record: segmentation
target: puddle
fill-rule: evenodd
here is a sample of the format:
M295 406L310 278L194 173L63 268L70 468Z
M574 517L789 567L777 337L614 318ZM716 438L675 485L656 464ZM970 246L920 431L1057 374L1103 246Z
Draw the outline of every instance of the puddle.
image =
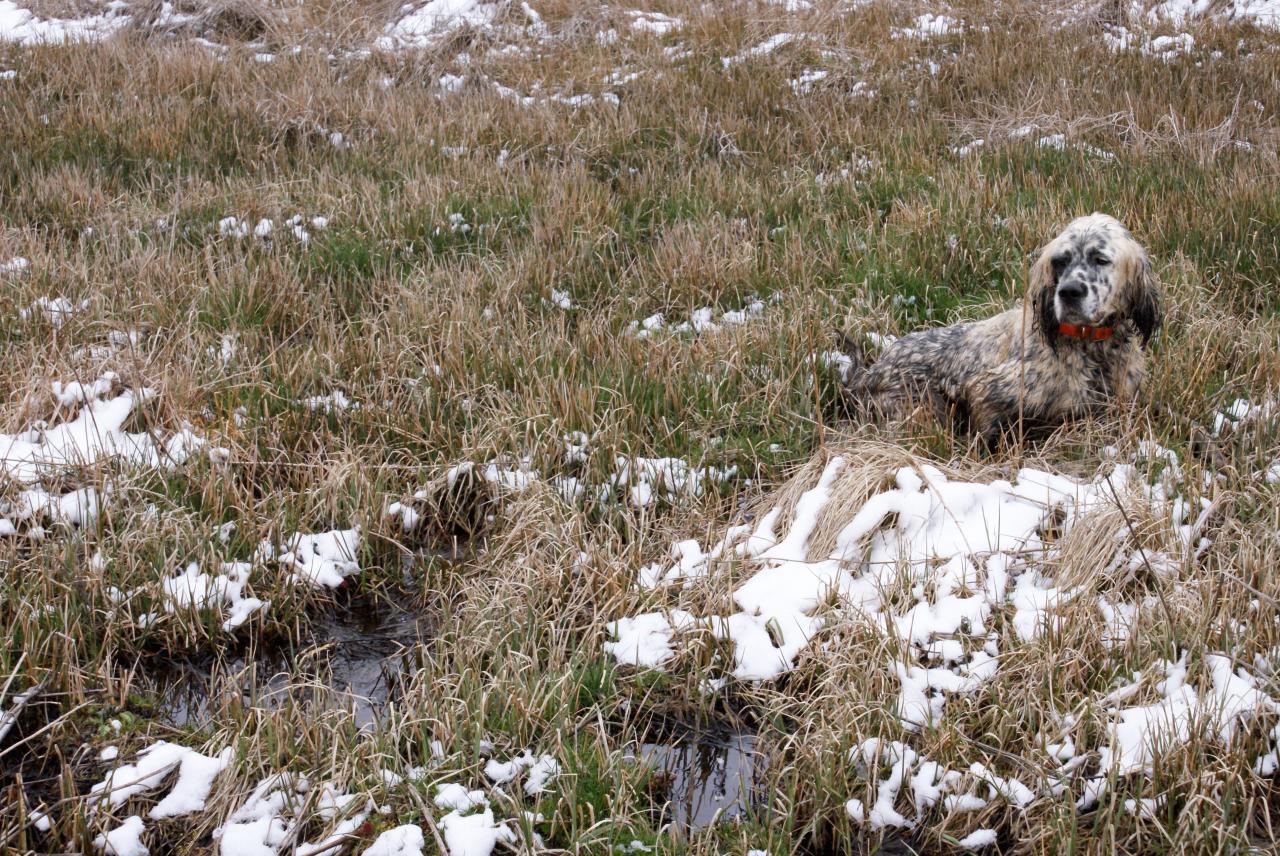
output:
M651 767L664 773L667 778L665 793L667 802L663 809L663 820L694 831L719 822L730 821L745 814L759 790L759 782L765 769L766 759L758 750L759 738L751 733L730 732L726 734L695 733L671 743L647 743L642 745L641 756Z
M770 798L763 779L769 762L761 738L754 732L725 729L710 731L690 730L669 743L643 743L641 756L649 765L666 776L665 791L666 804L661 808L661 824L671 823L692 832L719 823L732 822L753 807L762 808ZM875 847L850 851L844 843L837 849L803 846L799 852L812 856L871 856L918 856L927 852L921 843L909 837L889 833Z
M219 694L238 691L244 704L273 711L289 703L353 710L358 727L373 726L409 668L414 648L429 638L428 627L423 616L381 604L353 603L344 608L311 618L308 638L297 646L280 645L229 656L210 655L169 662L150 671L162 717L175 726L210 724L220 704Z

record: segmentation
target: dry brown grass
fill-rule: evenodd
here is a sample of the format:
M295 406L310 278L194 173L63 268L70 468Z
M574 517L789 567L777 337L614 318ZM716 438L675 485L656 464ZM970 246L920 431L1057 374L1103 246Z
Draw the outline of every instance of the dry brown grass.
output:
M49 685L0 748L0 849L87 849L105 821L84 811L84 793L107 772L95 749L117 742L127 755L159 737L238 752L208 811L192 821L150 825L151 852L192 852L263 774L286 768L374 794L396 822L430 822L435 782L480 783L479 741L555 754L566 769L559 790L537 802L551 846L596 853L638 838L673 852L851 850L876 843L843 816L843 801L865 786L844 758L858 739L902 737L889 710L897 683L882 667L896 652L857 620L831 608L823 639L783 681L704 697L699 687L719 651L711 641L659 675L618 671L600 651L605 622L661 604L633 586L636 571L686 537L709 543L746 512L794 503L832 453L857 447L858 460L809 548L829 552L835 529L895 466L930 460L966 477L1010 476L1022 464L1091 476L1109 444L1129 453L1145 438L1179 450L1194 490L1206 466L1191 454L1192 433L1237 396L1260 400L1280 388L1280 211L1276 198L1280 58L1276 34L1201 22L1193 55L1169 61L1107 50L1101 28L1126 19L1116 3L1068 16L1053 5L958 3L967 31L926 41L892 37L927 6L819 4L802 14L763 4L658 4L685 24L667 37L631 31L626 8L535 2L551 33L540 41L514 5L491 33L465 29L420 54L361 53L395 14L387 3L221 4L178 33L133 32L97 46L0 47L0 133L0 260L30 258L27 274L0 277L0 431L13 432L56 415L48 383L112 372L161 392L131 427L170 431L186 419L232 454L227 468L199 462L175 473L72 472L67 484L113 479L115 500L95 530L0 543L0 615L12 642L0 652L0 679ZM832 379L808 358L831 347L830 327L894 333L989 313L1021 296L1028 254L1072 216L1098 208L1119 215L1151 251L1164 287L1167 328L1155 347L1145 403L993 458L929 424L888 432L836 423ZM1275 429L1245 429L1217 441L1223 478L1210 551L1169 578L1142 572L1091 573L1121 522L1150 550L1171 546L1150 520L1095 520L1065 541L1056 579L1084 587L1057 634L1014 652L991 688L951 703L945 725L918 738L917 750L946 764L979 759L1032 781L1046 773L1036 734L1055 712L1085 709L1117 679L1183 649L1233 651L1244 666L1276 645L1277 491L1255 475L1280 453ZM944 853L971 827L993 824L1009 852L1224 852L1272 841L1273 785L1246 769L1265 735L1249 732L1233 752L1192 744L1149 783L1174 799L1155 822L1132 818L1115 802L1086 817L1054 799L930 825L918 843ZM189 561L247 559L261 539L360 523L369 538L353 593L303 593L273 567L257 570L251 588L274 605L230 638L209 615L174 615L148 630L137 621L152 601L113 605L107 587L148 589ZM341 693L271 706L245 690L256 651L287 648L294 663L285 683L323 688L332 650L305 644L312 623L354 599L426 615L433 634L379 729L360 732ZM658 835L660 789L626 756L665 721L750 720L770 757L763 800L744 824ZM605 483L618 455L672 455L700 465L739 466L738 479L671 507L566 505L545 485L513 497L476 485L451 495L436 488L449 465L528 456L535 470ZM168 724L148 666L221 651L208 718L180 729ZM676 323L703 305L726 311L781 292L754 322L698 336L631 338L625 327L658 311ZM1105 650L1094 594L1148 602L1127 645ZM437 500L423 529L407 534L382 516L386 504L426 485ZM686 589L688 608L723 615L744 565ZM18 315L36 299L60 295L92 305L60 327ZM447 751L421 786L385 791L378 771L427 764L435 738ZM218 236L223 216L276 221L271 244ZM1115 161L1035 148L1037 137L1056 133L1116 154ZM726 58L783 31L807 37L726 70ZM362 407L326 417L297 403L338 388ZM281 226L293 213L331 218L304 249ZM40 837L18 820L39 801L54 807L55 833ZM592 434L588 464L566 461L563 434ZM97 353L112 330L140 330L138 345ZM620 103L571 107L545 97L606 94ZM805 94L790 83L811 68L829 72ZM209 356L232 334L236 355L225 365ZM525 107L500 94L494 82L541 101ZM978 137L988 145L963 159L949 150ZM227 45L225 55L193 45L192 32ZM570 293L575 309L548 307L552 289ZM437 85L443 74L468 76L457 93ZM1104 723L1084 716L1079 734L1096 739ZM225 546L211 533L230 520L239 528ZM860 80L877 95L850 97Z

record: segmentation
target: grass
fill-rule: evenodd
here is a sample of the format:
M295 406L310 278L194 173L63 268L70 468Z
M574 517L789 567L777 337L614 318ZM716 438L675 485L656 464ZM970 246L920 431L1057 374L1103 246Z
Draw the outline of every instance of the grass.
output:
M28 272L0 275L0 432L57 417L47 384L117 371L124 383L159 390L128 427L170 433L185 421L232 455L225 466L200 459L166 474L102 465L64 474L66 486L112 483L112 501L93 528L0 542L0 680L45 687L0 747L0 850L85 850L108 823L83 797L108 770L96 750L118 744L124 757L159 737L211 749L235 745L237 758L202 815L147 825L151 852L211 851L210 832L266 773L288 769L378 797L374 829L429 822L437 782L483 783L477 746L552 753L564 768L534 827L552 848L604 854L638 839L667 852L874 852L881 839L846 819L843 801L868 788L845 757L866 736L901 737L889 710L894 681L855 659L881 644L845 620L852 648L816 651L783 680L706 696L698 688L715 646L665 675L619 669L601 651L604 623L658 603L632 586L640 565L665 559L672 541L716 535L812 460L867 433L835 420L835 385L809 358L832 347L831 328L892 333L989 314L1021 297L1030 254L1073 215L1101 209L1121 217L1153 254L1167 308L1143 405L1103 423L1072 426L1039 450L1010 449L992 462L936 426L903 429L892 441L959 466L1009 468L1037 459L1069 472L1092 473L1105 446L1158 437L1200 478L1189 430L1238 397L1262 400L1280 388L1280 207L1276 195L1280 36L1243 25L1196 22L1193 52L1169 60L1109 51L1101 38L1107 14L959 2L965 32L923 40L892 37L923 9L895 1L785 13L779 5L662 3L685 26L666 36L633 31L623 9L536 3L553 36L473 31L420 54L361 53L385 22L385 9L338 0L282 9L244 31L210 22L225 56L179 38L132 31L99 45L0 47L0 128L0 258L29 257ZM1253 476L1278 456L1275 430L1248 430L1220 442L1226 510L1209 557L1168 593L1170 619L1116 653L1100 650L1094 614L1015 655L1007 674L926 741L940 763L1029 751L1046 711L1069 708L1174 651L1234 650L1246 666L1275 643L1277 491ZM261 540L360 524L366 535L355 594L422 614L431 629L379 726L361 730L341 692L302 692L325 683L334 649L308 632L350 595L298 589L272 564L256 569L250 589L273 606L230 635L212 613L180 612L141 622L162 603L158 583L192 562L248 561ZM1275 783L1247 769L1265 734L1249 732L1235 748L1198 746L1088 815L1048 798L1022 813L993 806L982 817L1007 853L1234 852L1275 847ZM567 504L543 488L488 505L442 504L422 532L403 533L382 512L458 462L528 458L531 469L605 482L617 456L677 456L697 466L737 466L737 476L695 497L638 510L621 500ZM630 758L664 716L690 721L740 718L755 725L769 760L762 795L742 823L692 831L660 827L661 786ZM161 663L213 652L219 694L202 720L175 725L149 675ZM755 297L767 302L759 319L713 332L634 339L625 328L657 312L678 323L702 306L735 311ZM263 697L244 673L260 650L290 650L297 692ZM618 94L618 105L513 104L487 80L530 94ZM970 826L935 817L910 840L924 852L950 852ZM91 305L59 327L18 310L59 294ZM218 234L225 216L276 222L271 243ZM782 31L807 37L727 69L720 60ZM1125 814L1122 802L1143 787L1168 799L1151 821ZM298 403L337 389L360 407L326 415ZM282 226L294 214L330 218L304 246ZM588 463L566 461L562 436L576 430L592 436ZM427 780L385 789L379 770L422 766ZM39 803L53 808L54 830L39 834L20 819ZM710 610L728 602L723 583L688 594ZM110 332L133 330L138 344L104 351ZM812 68L829 72L806 93L790 83ZM471 75L457 93L436 85L444 73ZM1068 136L1064 151L1035 144L1054 132ZM573 309L550 306L551 290L569 293ZM313 818L299 840L317 840L325 824ZM234 337L232 359L215 358L225 336ZM111 587L140 594L117 604Z

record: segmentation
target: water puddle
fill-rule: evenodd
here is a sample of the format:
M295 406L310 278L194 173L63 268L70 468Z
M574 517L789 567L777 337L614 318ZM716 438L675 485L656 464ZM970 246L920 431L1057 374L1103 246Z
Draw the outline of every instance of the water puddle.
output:
M665 777L665 804L662 810L662 820L693 831L716 823L730 821L745 814L755 798L760 795L760 784L767 762L759 750L759 737L752 733L730 731L726 732L691 732L671 742L642 744L641 758Z
M410 668L413 650L430 636L423 616L387 605L354 602L335 611L311 617L307 638L299 645L264 646L258 650L220 656L209 655L168 662L148 670L163 718L175 726L210 724L227 693L239 694L243 704L273 711L289 703L352 710L358 727L372 726Z
M641 758L664 777L663 788L665 803L659 810L661 824L674 824L690 832L743 817L749 810L765 808L770 796L765 781L769 760L764 748L764 742L757 732L722 724L708 728L677 727L674 738L668 741L642 744ZM918 856L926 851L912 838L889 834L873 848L851 851L859 856ZM807 845L798 851L813 856L853 855L845 843L837 849Z

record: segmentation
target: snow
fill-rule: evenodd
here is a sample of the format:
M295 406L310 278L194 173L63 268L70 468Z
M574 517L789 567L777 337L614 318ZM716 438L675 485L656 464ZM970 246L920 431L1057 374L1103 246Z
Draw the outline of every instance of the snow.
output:
M488 805L488 801L483 791L477 790L468 791L464 786L456 783L447 783L438 786L436 795L433 801L438 808L454 811L466 812L472 809Z
M661 36L683 28L684 24L682 19L654 11L645 11L631 10L626 13L632 18L630 26L632 30Z
M28 822L38 830L43 833L51 831L53 825L52 820L47 812L39 809L32 809L28 815Z
M807 560L808 541L846 462L837 456L826 466L816 486L804 494L796 506L789 532L780 539L773 531L776 514L764 515L753 534L731 551L751 558L762 567L732 593L741 613L709 621L716 634L735 642L735 677L762 681L790 669L796 656L822 624L812 613L833 594L850 609L867 614L880 611L880 591L891 584L901 566L915 569L922 587L933 588L934 600L923 600L877 624L916 648L924 648L937 636L950 636L962 627L980 635L990 610L1007 601L1014 609L1015 620L1026 638L1035 637L1046 614L1057 605L1059 593L1032 574L1023 574L1011 594L1004 566L1009 555L1044 547L1037 533L1049 510L1064 506L1086 508L1096 502L1108 480L1086 485L1028 469L1020 473L1017 485L999 481L988 484L950 482L933 467L898 470L893 488L871 497L844 526L828 559ZM662 612L614 621L608 629L620 638L606 650L623 655L630 664L659 665L672 654L672 632ZM680 542L675 549L681 558L665 572L644 568L644 582L675 581L705 574L712 561L695 543ZM744 532L737 529L711 551L719 559ZM963 587L974 587L985 576L984 591L965 597L956 593ZM676 612L683 627L697 622L691 615ZM854 576L847 564L861 561L862 575ZM1128 470L1116 470L1122 491ZM925 681L924 690L937 688L937 677ZM975 558L986 556L981 574ZM988 665L968 657L970 667ZM911 671L903 673L918 685ZM971 687L965 680L954 686Z
M62 407L73 409L80 405L100 398L111 391L115 383L119 379L115 372L106 372L96 380L88 383L78 381L64 382L53 380L50 385L54 397Z
M199 564L193 562L188 565L184 573L161 581L165 611L171 614L185 609L208 610L230 607L221 628L228 632L240 626L256 612L269 607L270 602L243 595L253 564L240 562L223 562L218 576L202 572Z
M1072 148L1105 161L1115 160L1115 154L1081 142L1069 143L1064 134L1059 133L1042 137L1035 142L1038 148L1065 151Z
M1037 148L1061 151L1075 150L1104 161L1111 161L1115 159L1115 154L1079 141L1069 141L1064 134L1058 133L1038 137L1034 142ZM950 147L951 153L958 157L967 157L988 146L989 140L978 138L963 144ZM1007 140L1018 141L1029 139L1037 129L1035 125L1024 125L1009 132Z
M190 748L159 740L140 753L135 763L117 767L90 790L90 796L113 808L140 794L148 794L157 789L176 768L178 774L167 795L149 811L148 816L153 819L181 816L203 810L214 780L230 763L234 751L228 748L214 756L205 756Z
M463 476L477 478L501 492L519 493L540 485L550 488L566 502L576 503L585 499L597 506L603 506L620 498L634 508L641 509L661 503L674 505L700 497L713 485L729 481L737 475L737 467L695 466L680 458L626 457L614 456L614 470L604 483L593 483L584 478L563 473L544 479L528 457L519 460L501 459L482 464L468 461L453 466L445 473L444 484L451 490ZM418 503L429 503L432 488L421 488L410 498L393 501L386 506L385 516L398 522L403 532L413 532L428 518L428 512L419 510ZM593 451L590 438L581 431L564 435L565 460L570 467L583 467L589 463Z
M313 534L295 533L279 546L267 540L259 544L253 562L223 562L218 564L218 573L206 572L198 562L189 563L183 572L160 580L160 597L164 612L171 615L190 610L222 611L222 632L235 631L255 614L270 607L270 602L244 593L256 563L274 562L293 572L287 580L287 584L334 588L341 586L346 578L362 571L357 560L362 543L359 526L345 530L334 530ZM234 528L234 524L224 524L219 530L219 537L224 542ZM126 601L144 589L137 589L120 595Z
M804 69L798 77L791 80L790 85L794 93L798 95L802 95L807 94L812 91L815 86L829 76L829 72L825 70L813 69Z
M159 601L165 613L171 615L187 611L221 611L223 620L220 628L225 632L234 631L256 613L269 607L270 602L245 594L255 563L243 562L220 562L216 571L205 571L199 563L191 562L179 574L159 579ZM260 544L254 558L257 563L275 562L292 572L287 583L338 588L348 576L361 573L358 557L362 542L360 527L316 533L295 533L278 546L267 540ZM15 534L19 531L14 522L30 521L27 533L33 538L43 532L34 521L44 517L60 524L91 527L108 492L99 493L95 488L86 488L60 496L52 496L37 487L20 494L18 500L0 505L0 533ZM234 522L219 527L218 537L224 544L234 528ZM118 593L118 602L127 601L146 588ZM96 554L93 562L105 566L105 560ZM145 617L147 625L154 620L154 615Z
M518 837L508 825L496 823L491 809L486 806L482 812L465 816L455 811L444 816L439 823L450 856L490 856L499 841L515 845L518 841Z
M303 815L308 803L309 783L305 776L278 772L264 778L242 805L233 812L222 826L214 830L213 837L219 841L219 852L224 856L273 856L296 835L303 822L312 818L337 822L325 837L318 841L299 844L294 852L299 856L331 856L342 851L373 809L372 802L357 795L344 793L329 782L321 786L311 814Z
M778 33L758 44L731 56L721 58L722 66L726 69L749 60L769 55L779 48L804 37L793 33Z
M138 815L129 816L119 827L106 833L98 835L94 841L94 846L108 856L148 856L150 850L141 842L141 835L144 830L144 822Z
M695 310L687 321L669 325L663 313L656 313L638 321L632 321L625 330L626 334L639 339L650 338L661 333L674 334L715 332L725 327L740 326L761 317L766 307L765 301L753 297L740 309L723 311L716 320L714 308L708 306ZM781 301L781 295L775 293L769 300L774 303Z
M265 246L270 246L277 231L277 224L272 218L260 218L255 224L246 219L232 214L220 219L217 224L218 232L220 236L238 240L247 238L251 235ZM293 215L283 222L283 227L301 245L308 245L311 236L304 226L306 219L303 214L298 213ZM341 149L351 148L351 144L341 133L328 131L318 127L315 131L325 137L332 146ZM328 218L321 216L311 217L310 225L319 232L328 226Z
M668 614L653 612L620 619L609 623L606 628L609 634L616 637L616 641L604 643L604 651L613 656L621 663L650 668L659 668L674 655L673 638L676 632L692 628L697 623L693 615L682 610L673 610Z
M363 808L351 809L360 803L359 796L340 792L331 784L326 784L322 788L315 810L315 816L321 819L330 820L343 817L324 838L317 842L309 842L299 845L294 852L295 856L335 856L344 849L350 837L358 830L374 807L371 801L365 800Z
M55 328L60 328L72 317L88 308L92 302L88 298L77 303L63 296L53 298L45 297L39 298L28 308L20 310L20 319L27 320L40 315Z
M504 763L494 758L487 761L483 774L496 785L504 785L512 782L523 773L527 774L523 789L528 796L535 796L546 791L549 783L559 774L560 766L552 755L535 756L527 750Z
M423 856L425 841L421 828L412 824L407 824L382 832L370 846L363 851L363 856Z
M250 232L250 226L246 221L234 216L229 216L219 220L218 225L219 234L225 237L241 238L247 237Z
M345 412L350 409L358 409L358 405L354 404L346 395L338 389L326 395L313 396L302 399L300 404L310 410L322 412L326 414Z
M450 33L461 27L485 28L493 23L501 9L500 3L487 3L474 0L431 0L388 26L384 35L375 41L376 48L389 51L407 48L425 48L433 46Z
M551 755L542 755L535 760L528 770L528 774L524 786L524 790L527 796L536 796L547 791L550 783L559 775L560 769L558 762Z
M1164 663L1165 678L1155 687L1161 698L1152 704L1122 708L1117 704L1127 696L1112 694L1113 703L1103 709L1114 721L1107 727L1107 745L1099 747L1099 774L1087 783L1077 804L1082 809L1090 808L1107 792L1113 779L1134 774L1152 775L1157 757L1186 745L1196 737L1230 745L1242 723L1264 714L1280 714L1280 703L1258 688L1255 678L1242 668L1234 670L1231 659L1221 654L1206 654L1203 660L1212 684L1202 695L1187 683L1187 663L1185 653L1179 661Z
M562 291L552 288L550 292L550 299L544 299L544 304L566 311L577 308L573 302L572 297L568 292Z
M264 778L241 806L234 811L223 825L214 830L213 837L219 841L220 856L274 856L283 845L291 839L300 823L298 816L303 810L309 785L306 777L287 773L276 773Z
M1280 28L1280 0L1234 0L1224 3L1213 0L1165 0L1148 8L1146 18L1153 23L1166 22L1179 26L1190 23L1193 19L1212 17L1231 22L1250 23L1260 27Z
M1215 437L1221 435L1224 430L1235 431L1246 425L1271 422L1280 416L1280 399L1265 400L1259 403L1246 399L1235 399L1231 404L1215 415L1212 432Z
M892 37L896 39L908 39L927 40L931 38L963 33L965 28L963 21L944 14L924 13L913 19L912 26L892 29Z
M994 846L998 840L998 836L995 830L985 828L976 830L968 835L958 840L958 846L965 849L975 850L987 847Z
M119 30L129 22L130 18L122 13L126 6L121 1L108 4L104 13L76 19L42 19L28 9L21 7L11 0L0 0L0 43L13 42L23 45L52 44L100 40Z
M306 582L316 587L337 588L342 585L346 577L361 573L361 568L357 560L362 546L361 528L356 526L346 530L333 530L312 534L296 532L277 547L269 541L263 541L258 548L258 557L263 560L274 559L283 567L293 570L292 583Z
M98 398L85 403L74 418L56 425L32 429L12 435L0 434L0 471L13 480L29 485L69 467L90 466L103 460L117 460L140 467L163 469L185 462L191 453L206 443L187 427L158 444L153 433L128 433L121 429L139 404L155 396L150 389L126 389L111 399ZM93 387L97 391L110 389L109 385ZM57 390L70 390L70 385L61 385Z
M673 597L687 579L718 576L721 567L731 567L737 584L730 595L739 612L701 617L680 609L655 610L610 621L604 650L622 664L661 669L696 640L686 632L699 627L732 644L732 657L718 664L729 677L752 682L770 680L792 669L826 623L822 610L829 608L886 639L888 659L879 666L898 683L897 716L907 732L936 727L944 720L948 698L974 693L999 673L1001 651L1016 650L1063 621L1062 607L1079 599L1078 590L1057 585L1051 573L1058 540L1097 512L1147 505L1153 518L1168 521L1165 535L1191 555L1204 548L1194 516L1208 514L1208 499L1192 502L1180 496L1184 475L1175 453L1153 442L1140 444L1128 463L1113 454L1101 473L1090 481L1025 467L1008 480L966 481L952 479L928 463L894 469L890 483L832 521L830 507L854 461L836 454L784 515L781 506L759 515L753 526L733 526L708 551L694 538L673 543L671 565L651 564L639 569L641 589L663 584ZM1219 742L1230 742L1239 723L1279 708L1244 671L1232 672L1228 659L1210 653L1205 659L1215 690L1200 696L1182 686L1154 707L1112 710L1119 722L1110 732L1111 748L1100 748L1101 772L1085 789L1095 800L1110 776L1150 770L1151 744L1172 735L1185 742L1193 723L1207 723ZM973 811L996 797L1022 809L1038 797L1034 788L975 761L962 771L944 771L902 746L887 750L894 767L871 805L852 799L845 809L877 829L913 824L894 807L895 796L907 780L919 810L945 800L950 810ZM1111 596L1093 599L1111 645L1123 643L1143 605ZM1173 574L1183 560L1157 551L1132 548L1123 533L1114 541L1112 567L1138 561ZM834 545L827 554L812 555L812 540L819 527L834 534ZM1079 753L1066 735L1053 744L1069 764ZM957 791L960 780L987 787L990 797ZM910 598L885 597L906 587ZM1263 757L1260 767L1280 766Z
M872 779L882 765L889 764L883 779L877 781L875 799L869 811L862 799L852 798L845 804L846 812L855 822L868 825L873 830L914 828L940 802L947 814L976 811L986 807L988 801L967 790L985 784L1021 809L1030 802L1023 800L1025 787L1013 780L1002 779L975 762L967 772L947 768L936 762L920 757L912 748L901 742L869 738L849 751L849 759L855 763L864 778ZM908 818L895 807L904 788L908 792L916 818Z
M694 467L679 458L654 458L617 456L615 460L615 470L610 482L611 487L625 490L633 506L640 507L651 505L657 499L673 502L683 498L696 498L702 495L708 483L722 483L736 476L737 468Z

